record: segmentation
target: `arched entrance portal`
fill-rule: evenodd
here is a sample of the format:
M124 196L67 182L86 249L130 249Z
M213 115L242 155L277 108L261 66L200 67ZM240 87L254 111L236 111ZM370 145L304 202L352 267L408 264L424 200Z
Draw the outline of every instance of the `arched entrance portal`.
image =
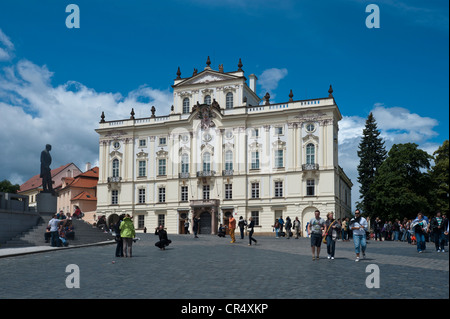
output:
M200 225L199 234L211 234L211 214L208 212L204 212L200 214Z

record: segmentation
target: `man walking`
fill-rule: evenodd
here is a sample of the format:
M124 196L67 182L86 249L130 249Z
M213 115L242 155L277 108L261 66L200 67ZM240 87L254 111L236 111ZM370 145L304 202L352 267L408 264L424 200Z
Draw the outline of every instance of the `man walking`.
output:
M427 230L428 226L428 224L422 213L418 213L418 214L417 218L413 221L411 225L411 229L412 229L416 238L417 245L417 249L418 253L422 253L426 248L425 238L425 234Z
M58 219L56 214L54 214L48 224L49 228L50 226L51 242L51 246L54 247L58 247L59 245L59 230L60 222L62 222Z
M293 223L293 227L295 234L295 238L298 239L300 234L301 224L298 218L299 217L296 217Z
M436 216L431 219L430 225L437 253L438 252L445 252L445 247L444 249L445 244L444 231L444 220L441 216L441 212L437 211Z
M307 230L311 238L311 242L312 260L319 259L320 251L320 247L322 242L322 238L324 234L325 230L325 220L321 218L320 217L320 211L316 209L315 213L315 217L310 220ZM316 252L317 249L317 254Z
M368 226L367 220L361 216L359 209L355 209L355 217L350 220L350 228L353 232L353 237L355 249L356 257L356 262L360 262L360 252L362 252L363 259L365 258L366 244L366 230Z

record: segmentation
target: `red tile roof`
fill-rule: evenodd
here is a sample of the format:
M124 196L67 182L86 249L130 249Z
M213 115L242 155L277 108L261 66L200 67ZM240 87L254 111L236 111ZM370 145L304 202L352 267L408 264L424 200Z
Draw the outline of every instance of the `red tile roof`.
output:
M88 200L97 201L97 198L94 196L85 191L84 191L79 194L71 199L71 201L78 200Z

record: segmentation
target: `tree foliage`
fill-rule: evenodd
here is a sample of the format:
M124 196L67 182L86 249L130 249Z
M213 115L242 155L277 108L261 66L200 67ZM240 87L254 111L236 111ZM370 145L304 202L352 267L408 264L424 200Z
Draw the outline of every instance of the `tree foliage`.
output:
M432 205L436 211L438 210L442 212L442 214L447 214L448 216L449 210L449 140L446 140L440 148L433 153L434 157L434 166L430 169L430 174L433 184Z
M1 181L0 184L0 192L11 193L18 193L16 192L20 189L20 185L17 184L13 185L10 181L5 179L6 180Z

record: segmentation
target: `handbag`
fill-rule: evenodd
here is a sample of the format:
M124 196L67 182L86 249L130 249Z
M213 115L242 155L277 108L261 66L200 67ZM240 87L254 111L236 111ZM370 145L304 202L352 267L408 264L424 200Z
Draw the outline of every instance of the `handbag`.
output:
M332 225L337 221L335 219L329 226L326 232L326 234L327 234ZM323 239L323 243L326 244L327 243L326 236L324 236Z

